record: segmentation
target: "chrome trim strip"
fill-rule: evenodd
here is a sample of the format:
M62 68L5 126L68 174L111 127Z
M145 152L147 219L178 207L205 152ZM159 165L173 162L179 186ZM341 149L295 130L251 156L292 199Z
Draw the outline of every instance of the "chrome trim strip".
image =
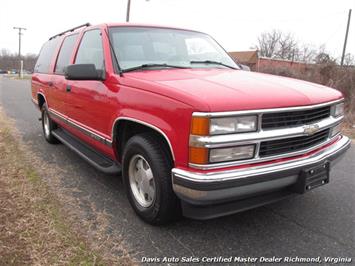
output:
M274 108L268 109L246 110L238 111L214 112L193 112L193 116L204 117L222 117L238 115L248 115L252 114L269 113L277 112L292 111L307 110L321 107L335 104L344 101L344 97L340 99L329 102L313 105L302 106L292 107Z
M257 147L256 154L255 158L246 160L236 161L224 162L204 165L198 164L189 163L189 167L192 167L197 169L204 170L214 169L226 167L237 166L254 163L265 162L277 159L288 158L286 157L291 157L303 154L319 148L325 145L326 145L336 139L340 134L340 133L331 138L332 139L328 138L326 141L307 149L304 149L299 151L277 155L265 157L259 157L259 155L260 143L257 143Z
M112 131L112 141L115 137L114 134L115 124L121 120L125 120L135 122L144 125L153 129L157 131L164 137L168 144L172 155L173 161L175 161L174 151L172 147L171 143L168 137L167 136L162 130L155 126L146 122L134 118L122 116L117 118L116 118L113 124Z
M261 141L266 141L280 139L290 138L295 137L305 136L309 135L305 133L304 125L296 127L286 128L270 130L260 130L259 132L243 133L232 134L224 135L219 135L203 136L191 135L189 145L193 147L200 147L213 148L224 147L247 144L254 143ZM316 123L311 124L318 127L317 133L318 132L331 127L336 124L341 122L345 116L342 116L335 118L330 116L327 118Z
M65 116L58 112L53 109L49 108L49 113L55 116L59 119L63 120L65 123L67 120L67 118Z
M83 127L76 123L71 119L66 117L60 113L52 109L49 109L50 114L54 116L58 119L80 131L84 134L103 144L107 146L112 147L112 143L111 140L109 140L101 136L94 132Z
M263 114L261 113L259 114L258 115L258 121L257 128L257 132L260 132L262 129L262 120Z
M258 114L258 128L256 132L215 135L204 136L190 135L189 144L190 147L218 148L252 144L257 144L257 151L254 158L246 160L235 161L216 163L205 164L201 165L199 164L189 163L189 167L205 170L231 166L235 166L266 161L294 156L316 149L330 142L331 140L329 135L326 141L310 148L295 152L277 155L261 158L259 156L259 146L262 141L276 140L311 135L306 132L306 125L297 126L286 128L280 128L265 130L261 129L261 123L264 112L274 112L300 110L305 110L330 105L333 107L336 103L343 102L343 99L311 106L301 107L282 108L234 112L229 112L227 113L240 114L245 114L248 112L263 112ZM317 129L313 134L326 129L333 127L342 122L345 116L333 117L331 114L329 117L317 122L310 124ZM222 116L226 115L225 111ZM208 113L212 115L216 113ZM336 137L334 136L332 140Z
M260 175L284 171L292 169L299 167L303 167L315 163L320 162L339 152L343 151L349 148L351 144L351 140L347 136L342 136L342 138L334 144L307 157L300 158L292 160L286 162L282 162L265 165L227 171L211 172L204 173L194 172L189 171L176 168L172 168L172 176L177 177L188 180L194 182L204 183L213 182L222 182L232 180L247 178Z
M83 133L88 136L99 142L100 142L105 145L110 146L111 146L108 141L107 143L107 139L87 129L86 129L72 121L73 120L69 119L68 118L67 123L70 125Z

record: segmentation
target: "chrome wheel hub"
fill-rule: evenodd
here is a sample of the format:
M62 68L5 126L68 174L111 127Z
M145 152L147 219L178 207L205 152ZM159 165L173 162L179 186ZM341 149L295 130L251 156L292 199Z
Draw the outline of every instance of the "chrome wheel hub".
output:
M136 200L142 207L147 208L151 206L155 202L156 193L155 184L152 171L150 166L143 156L139 155L134 155L131 159L129 163L129 167L128 171L129 177L130 187L133 195Z

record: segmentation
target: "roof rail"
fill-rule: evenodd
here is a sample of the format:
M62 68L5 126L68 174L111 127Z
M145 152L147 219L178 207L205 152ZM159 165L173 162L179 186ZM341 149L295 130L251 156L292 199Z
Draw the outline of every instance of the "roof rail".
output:
M86 23L81 25L80 25L76 27L70 29L60 33L49 38L49 40L51 40L68 32L71 32L82 27L87 27L92 25L90 23Z

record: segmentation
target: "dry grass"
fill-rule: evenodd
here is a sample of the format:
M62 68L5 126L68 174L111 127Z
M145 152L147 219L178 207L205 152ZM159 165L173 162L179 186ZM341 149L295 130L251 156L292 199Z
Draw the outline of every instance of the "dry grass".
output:
M342 130L343 134L353 139L354 141L355 139L355 128L347 126L344 126Z
M101 244L101 248L91 242L99 235L94 232L94 237L90 237L84 233L90 230L69 215L63 207L61 198L46 185L31 163L20 143L15 140L12 126L0 110L0 222L0 265L133 265L132 261L128 255L124 253L120 256L106 256L105 245Z

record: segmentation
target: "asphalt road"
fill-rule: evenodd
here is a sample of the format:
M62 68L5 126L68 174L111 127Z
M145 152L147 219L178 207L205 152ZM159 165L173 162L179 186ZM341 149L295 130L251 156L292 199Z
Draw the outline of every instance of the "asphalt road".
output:
M204 257L222 256L281 257L289 256L294 257L349 257L355 259L355 208L355 145L351 148L345 157L332 171L330 183L307 194L234 215L207 221L197 221L184 219L172 225L161 227L154 227L144 223L136 217L125 196L120 177L108 176L97 171L63 145L51 145L45 142L38 119L39 113L30 101L30 81L10 80L0 76L0 104L8 116L15 119L17 127L23 139L44 162L54 163L64 170L60 173L63 186L72 190L68 189L88 218L95 216L97 211L104 211L110 215L110 229L107 234L116 234L122 236L130 252L139 260L144 257ZM96 207L96 212L89 207L93 202ZM40 174L46 177L46 172ZM46 179L49 184L52 180Z

